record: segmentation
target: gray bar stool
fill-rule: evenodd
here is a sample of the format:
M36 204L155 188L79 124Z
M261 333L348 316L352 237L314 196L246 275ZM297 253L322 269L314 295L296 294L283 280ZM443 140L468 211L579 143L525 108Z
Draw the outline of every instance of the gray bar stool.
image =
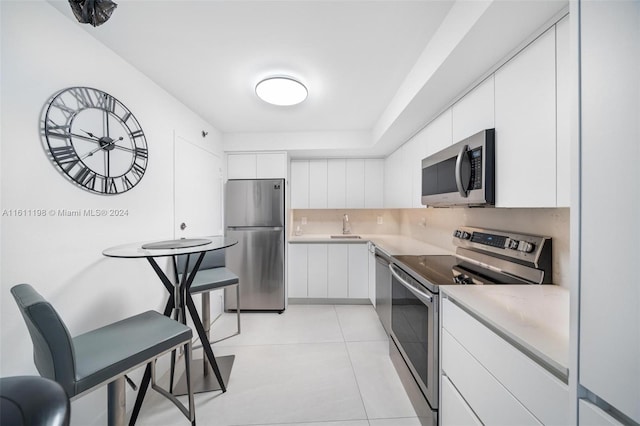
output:
M206 253L198 270L188 290L190 294L202 294L202 324L208 341L213 344L237 335L241 333L239 277L225 267L225 250L214 250ZM210 292L219 289L236 286L236 294L238 302L237 308L237 331L214 341L210 341L210 330L212 322L210 316ZM203 367L203 375L194 375L193 382L194 393L206 392L220 389L218 382L212 379L209 373L211 368L207 358L203 357L202 361ZM176 279L179 283L185 274L192 270L193 260L189 263L189 255L178 256L176 264ZM172 355L170 378L170 390L176 395L182 395L186 393L183 376L179 378L174 389L175 357L175 351ZM223 378L229 378L234 356L227 357L217 358L219 368ZM193 349L197 349L203 346L197 346Z
M39 376L15 376L0 378L0 424L15 426L68 426L70 421L70 403L65 391L59 383Z
M152 388L173 402L195 426L195 410L191 380L191 370L192 332L190 328L155 311L148 311L72 338L66 326L51 304L28 284L15 285L11 290L25 321L33 343L35 364L41 376L54 380L62 386L71 400L76 399L108 383L108 425L122 425L125 421L125 373L146 364L151 364ZM189 406L188 410L177 398L156 384L155 375L155 360L164 354L174 350L180 346L184 347Z
M210 339L210 327L211 323L210 312L210 292L219 289L226 288L232 286L236 286L236 296L238 301L237 308L237 330L233 333L209 343L213 344L237 335L241 332L239 277L225 267L225 249L207 252L193 281L189 289L190 294L201 294L202 300L202 323L208 339ZM177 264L178 281L186 271L185 268L188 267L187 256L179 256ZM205 369L207 364L204 359Z

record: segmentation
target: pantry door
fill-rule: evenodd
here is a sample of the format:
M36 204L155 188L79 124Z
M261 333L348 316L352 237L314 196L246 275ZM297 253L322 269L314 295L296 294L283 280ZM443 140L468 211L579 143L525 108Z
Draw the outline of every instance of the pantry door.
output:
M178 133L174 131L174 238L184 238L223 235L223 185L222 158L199 144L195 143Z

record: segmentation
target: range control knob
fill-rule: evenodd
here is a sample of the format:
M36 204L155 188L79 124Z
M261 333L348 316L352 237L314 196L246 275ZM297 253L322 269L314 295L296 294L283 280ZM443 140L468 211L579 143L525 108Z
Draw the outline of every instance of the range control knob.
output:
M461 234L461 231L459 230L455 230L453 234L454 237L456 238L460 238Z
M460 238L466 240L470 239L471 235L471 234L465 231L462 231L461 234Z
M513 250L517 250L519 245L520 241L512 239L510 240L509 241L508 248Z
M524 241L520 241L518 246L518 250L526 253L530 253L534 251L535 247L536 246L532 243L531 243Z

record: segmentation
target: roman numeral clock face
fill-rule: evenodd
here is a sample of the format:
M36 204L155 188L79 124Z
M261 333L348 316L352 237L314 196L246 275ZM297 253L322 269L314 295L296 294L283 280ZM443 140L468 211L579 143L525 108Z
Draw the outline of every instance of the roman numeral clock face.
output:
M131 189L143 178L149 157L144 133L137 119L122 103L112 96L100 90L84 87L71 87L60 92L52 98L47 107L44 119L44 131L49 155L54 164L75 183L84 189L97 193L111 195L122 193Z

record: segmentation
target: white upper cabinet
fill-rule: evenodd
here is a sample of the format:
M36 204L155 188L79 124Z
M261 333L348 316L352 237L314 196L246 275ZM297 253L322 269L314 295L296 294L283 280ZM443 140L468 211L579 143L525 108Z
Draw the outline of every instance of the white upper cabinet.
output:
M345 183L346 191L346 208L363 208L365 205L365 163L364 159L346 159L346 178Z
M266 152L262 153L231 153L227 154L227 179L256 179L283 178L287 178L287 154L283 152Z
M572 79L570 75L571 71L570 62L570 29L569 16L567 16L556 24L556 46L557 102L556 106L557 122L557 170L556 195L558 207L569 207L571 186L570 177L570 147L571 143L570 130L571 117L570 114L571 103L570 99Z
M556 207L556 48L554 27L547 31L495 73L495 118L496 140L496 207Z
M431 122L422 132L424 133L424 157L431 155L451 145L454 141L452 135L452 108L448 109Z
M227 154L227 179L256 179L256 154Z
M383 208L384 178L384 159L365 159L364 162L365 169L364 194L365 194L364 203L364 208Z
M385 168L384 172L385 176L384 189L384 208L412 208L411 198L412 192L412 184L410 170L410 166L408 165L407 148L405 144L390 155L385 160Z
M291 196L291 208L296 209L309 209L309 161L291 161L291 176L290 180Z
M309 208L313 209L318 208L326 208L328 200L328 171L327 160L309 160L309 188L308 192L309 196Z
M422 184L422 159L452 144L452 114L450 108L439 116L410 140L385 159L384 204L386 208L418 208L423 207L421 202Z
M287 157L286 153L256 153L256 178L260 179L283 178L287 178Z
M495 124L494 105L494 77L493 74L452 106L452 131L453 141L457 142L474 134L486 129L494 128Z
M328 199L327 208L344 208L346 203L346 159L327 159L328 169Z
M313 159L311 160L295 160L291 162L291 206L295 209L319 209L328 208L333 209L356 208L383 208L384 160L380 159Z
M405 152L405 165L408 169L410 177L410 182L409 182L411 190L409 204L407 207L411 207L418 208L423 207L421 203L422 164L422 160L424 155L424 150L425 146L420 144L421 140L417 135L404 145Z

